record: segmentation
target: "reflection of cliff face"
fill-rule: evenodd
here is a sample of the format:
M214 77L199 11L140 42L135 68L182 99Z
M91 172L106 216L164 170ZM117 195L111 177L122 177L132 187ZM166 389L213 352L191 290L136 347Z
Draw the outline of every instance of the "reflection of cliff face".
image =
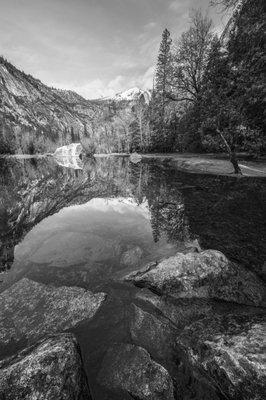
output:
M51 159L29 160L2 159L0 167L1 172L0 193L0 267L5 269L10 267L13 261L15 246L33 226L48 216L54 214L64 207L73 204L81 204L97 196L105 197L112 196L123 189L123 180L126 176L124 167L120 158L111 168L111 160L100 160L92 165L88 163L83 171L61 168Z
M82 170L61 167L52 159L17 160L13 159L2 160L1 171L2 180L1 201L2 207L0 212L1 224L0 241L0 259L2 268L11 268L14 256L14 248L31 228L48 216L56 213L64 207L74 204L82 204L95 197L133 197L137 204L143 203L147 196L149 203L154 240L158 240L161 234L173 243L185 239L187 228L181 196L176 190L171 194L167 189L165 178L158 169L154 170L150 165L141 163L137 165L130 163L128 159L119 157L96 158L98 159L89 158L82 160Z

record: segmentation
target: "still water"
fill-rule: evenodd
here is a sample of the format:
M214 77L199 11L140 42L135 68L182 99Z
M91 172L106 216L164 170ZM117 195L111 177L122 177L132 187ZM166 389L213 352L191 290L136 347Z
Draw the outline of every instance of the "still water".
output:
M128 310L137 289L120 282L122 276L151 262L161 260L198 243L203 248L213 248L223 252L231 259L243 264L263 277L266 257L265 239L266 235L265 219L266 187L263 179L223 177L183 173L168 164L159 164L152 161L132 164L127 157L106 157L82 162L57 162L53 158L27 159L0 159L0 268L6 272L2 273L0 290L2 291L23 277L54 286L79 286L95 292L100 290L108 294L107 300L91 323L83 324L72 330L77 335L81 345L84 362L94 398L103 400L111 398L99 384L97 376L106 347L115 342L131 342L128 330Z

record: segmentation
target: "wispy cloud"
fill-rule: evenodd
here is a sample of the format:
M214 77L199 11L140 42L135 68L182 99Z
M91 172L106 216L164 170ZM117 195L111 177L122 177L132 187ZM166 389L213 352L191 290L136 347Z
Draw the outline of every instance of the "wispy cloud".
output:
M139 75L137 74L130 76L122 75L118 75L113 79L108 82L100 79L97 79L79 84L76 82L54 82L51 86L61 89L65 89L67 88L76 92L88 99L92 99L104 97L111 97L120 92L132 87L139 87L145 89L150 89L152 88L154 73L154 65L150 66Z
M156 22L152 21L144 25L144 30L148 31L152 30L157 26Z
M184 10L184 3L179 0L173 0L175 1L171 1L168 7L169 7L170 10L175 12L179 12L183 10ZM186 8L186 5L185 6Z

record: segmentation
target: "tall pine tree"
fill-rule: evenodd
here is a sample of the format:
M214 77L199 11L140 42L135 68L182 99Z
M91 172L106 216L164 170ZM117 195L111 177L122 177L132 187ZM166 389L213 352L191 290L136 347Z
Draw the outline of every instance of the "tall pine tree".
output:
M171 75L171 48L172 40L170 36L170 32L166 29L164 29L160 46L156 70L155 79L155 89L152 97L152 108L153 142L153 147L158 150L163 148L163 145L166 141L167 132L166 123L166 108L168 100L167 94L169 91L169 82Z

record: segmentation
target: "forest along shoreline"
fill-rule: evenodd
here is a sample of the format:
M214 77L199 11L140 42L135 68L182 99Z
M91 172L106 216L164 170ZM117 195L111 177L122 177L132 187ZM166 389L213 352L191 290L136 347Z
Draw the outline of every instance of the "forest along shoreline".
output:
M94 292L78 287L55 287L24 278L15 283L0 294L0 352L2 356L0 363L1 370L0 393L4 399L23 399L26 395L35 396L49 395L49 399L59 399L63 392L66 399L118 399L133 398L166 400L180 398L205 400L236 399L263 399L265 395L265 371L263 358L265 334L266 305L265 300L266 287L261 275L251 265L249 269L241 263L231 261L221 252L214 249L202 250L196 240L174 256L147 265L119 279L117 283L122 288L137 287L129 304L123 304L123 324L128 333L121 342L114 328L114 339L106 344L100 366L91 374L85 371L84 358L84 342L81 348L76 335L68 332L75 330L85 323L88 328L99 319L100 327L104 325L104 308L112 299L112 293ZM98 398L95 384L102 388ZM12 348L13 355L8 354L6 348ZM233 176L222 179L237 179ZM135 167L141 167L139 161Z

